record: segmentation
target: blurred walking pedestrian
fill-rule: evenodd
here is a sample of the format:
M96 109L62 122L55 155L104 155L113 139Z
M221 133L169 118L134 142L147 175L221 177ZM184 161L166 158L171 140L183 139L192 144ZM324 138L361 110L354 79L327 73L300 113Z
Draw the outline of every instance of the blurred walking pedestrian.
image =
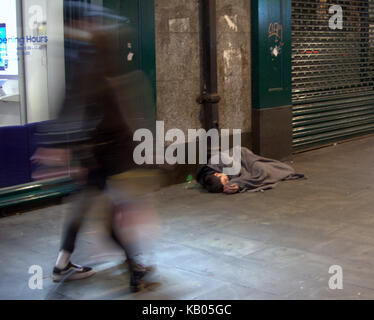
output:
M39 126L37 133L40 140L40 147L31 159L36 163L47 166L69 166L74 178L81 184L82 188L64 228L61 247L53 273L53 280L57 282L66 280L84 279L95 274L92 268L79 266L71 262L71 256L75 249L76 238L85 216L92 202L91 190L97 190L108 193L112 203L112 209L109 213L112 217L112 226L110 231L112 238L125 252L130 272L130 287L135 292L140 290L143 277L151 270L136 262L134 244L131 238L120 236L120 229L115 227L116 213L126 211L126 207L130 206L131 200L118 189L108 188L108 178L136 168L133 159L133 131L126 118L126 106L118 104L118 94L109 79L118 78L126 72L125 67L118 59L117 45L113 40L122 32L127 30L125 18L116 17L110 12L102 7L74 1L65 1L64 7L65 15L70 24L65 26L65 47L69 72L66 78L66 94L58 119Z

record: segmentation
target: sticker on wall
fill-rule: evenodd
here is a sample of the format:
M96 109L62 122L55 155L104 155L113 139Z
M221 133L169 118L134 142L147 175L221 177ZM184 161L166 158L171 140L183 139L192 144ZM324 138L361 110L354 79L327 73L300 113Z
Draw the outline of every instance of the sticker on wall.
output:
M230 29L236 32L238 32L238 15L233 16L231 17L227 15L223 16L223 18L226 22L227 24Z
M275 58L279 57L281 55L283 46L284 46L283 37L283 25L277 22L273 23L270 23L268 27L268 37L270 44L269 48L271 56Z
M282 48L279 44L278 46L272 47L270 47L270 51L272 56L274 57L278 57L282 52Z
M135 54L131 52L130 52L127 57L127 60L131 62L131 60L132 62Z
M175 33L179 33L190 32L190 18L178 18L176 19L169 19L169 32Z
M224 65L224 69L225 83L232 81L237 81L237 79L242 77L242 64L243 66L242 57L242 53L240 49L241 48L234 48L234 47L230 42L229 44L229 48L228 50L224 50L223 55Z
M127 55L127 61L131 62L131 60L132 62L135 55L134 51L133 53L132 50L133 46L131 42L128 42L126 45L125 49L127 49L125 50L129 49L129 53Z

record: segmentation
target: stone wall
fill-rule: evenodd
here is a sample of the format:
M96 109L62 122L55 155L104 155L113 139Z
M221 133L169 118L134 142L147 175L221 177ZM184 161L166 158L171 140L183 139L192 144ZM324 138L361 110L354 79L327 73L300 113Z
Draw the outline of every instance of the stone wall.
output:
M158 120L165 120L165 130L176 128L180 129L185 132L189 129L201 128L199 116L200 114L200 105L196 104L196 99L200 93L200 49L199 26L199 6L197 0L155 0L156 32L156 74L157 104Z
M157 103L158 119L165 121L165 129L178 128L185 132L189 129L201 128L200 115L201 106L196 103L196 99L199 95L201 90L201 64L199 6L199 0L155 0L156 32ZM244 133L251 133L251 74L250 63L251 59L250 34L250 2L246 0L217 0L217 37L219 93L222 98L219 107L220 127L228 129L242 129Z
M218 62L218 91L222 98L219 109L220 127L230 129L242 129L243 133L247 133L251 132L251 47L250 20L250 1L246 0L217 0L217 40Z

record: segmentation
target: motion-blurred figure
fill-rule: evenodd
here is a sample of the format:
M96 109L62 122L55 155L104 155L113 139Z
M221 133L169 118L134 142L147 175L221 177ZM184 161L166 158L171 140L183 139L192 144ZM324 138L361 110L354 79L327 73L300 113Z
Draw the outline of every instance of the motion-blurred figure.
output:
M124 186L126 179L117 178L122 174L136 168L133 162L133 132L137 123L129 125L128 117L132 115L133 104L137 102L134 96L134 89L126 85L126 81L138 79L139 83L145 84L145 79L133 70L128 70L119 59L115 38L120 34L124 35L129 32L125 18L116 17L106 9L84 3L67 1L65 5L65 15L72 23L65 27L65 45L68 67L66 95L58 119L37 128L41 146L32 158L35 163L50 167L69 167L69 172L81 185L83 190L79 193L78 198L64 228L61 247L53 273L53 281L58 281L88 278L94 274L94 269L73 264L70 259L75 247L76 238L85 215L92 201L91 190L98 189L107 193L112 203L112 214L111 237L125 251L129 268L131 289L135 292L140 289L143 277L151 270L135 261L135 238L130 231L135 218L130 216L137 207L131 198L131 192L136 186L136 182L129 186ZM107 183L114 176L116 182ZM143 96L148 96L150 92L142 92Z

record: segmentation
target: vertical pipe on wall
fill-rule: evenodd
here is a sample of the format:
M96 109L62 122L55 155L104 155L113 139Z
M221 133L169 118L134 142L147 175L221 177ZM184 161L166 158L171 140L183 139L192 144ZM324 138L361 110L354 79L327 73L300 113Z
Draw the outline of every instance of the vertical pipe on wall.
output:
M200 5L202 44L202 49L203 81L204 85L201 97L199 97L198 102L203 105L204 115L204 126L206 130L215 129L219 129L219 121L218 110L220 98L217 92L218 90L217 67L217 40L216 7L216 0L200 0Z

